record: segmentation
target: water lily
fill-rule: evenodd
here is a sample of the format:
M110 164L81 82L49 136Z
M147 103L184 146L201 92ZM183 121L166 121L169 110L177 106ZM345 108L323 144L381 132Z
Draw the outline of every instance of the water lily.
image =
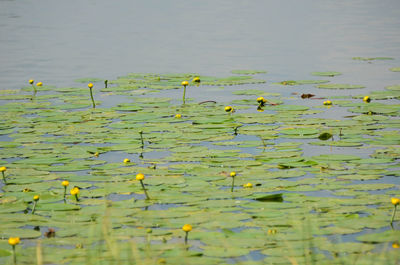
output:
M10 237L8 240L9 245L11 245L13 250L13 259L14 265L16 265L16 255L15 246L20 243L20 238L18 237Z
M144 185L143 181L145 177L144 174L140 173L139 172L136 176L136 180L140 181L142 188L145 194L147 200L151 199L150 198Z
M127 164L125 163L130 163L131 162L130 159L126 158L123 160L123 163Z
M79 187L76 186L70 190L70 194L74 196L76 200L76 201L80 201L79 200L78 194L80 193L80 191Z
M93 84L91 83L89 83L88 86L90 90L90 94L92 102L93 108L95 108L95 103L92 90L93 86Z
M2 174L3 180L6 185L7 183L6 184L5 171L8 169L4 166L1 166L3 167L0 167L0 171Z
M230 177L232 178L231 191L232 192L233 192L234 186L234 179L236 175L236 172L232 171L234 172L230 172Z
M245 188L251 188L254 186L250 183L247 183L242 186Z
M329 105L327 106L332 105L332 102L330 100L326 100L328 101L324 101L323 104L324 105Z
M185 98L186 90L186 86L190 85L189 84L189 82L187 81L182 81L181 84L184 88L183 97L183 104L185 104Z
M65 180L63 181L61 182L63 183L61 183L64 188L64 195L63 196L65 202L66 196L66 192L67 188L69 185L69 181Z
M192 230L192 226L189 224L185 224L182 228L182 229L185 233L185 244L187 244L188 237L188 233Z
M365 103L369 103L371 100L369 96L365 96L363 99L363 100Z
M391 202L394 206L394 208L390 224L392 224L395 217L396 211L397 206L400 204L400 198L393 197L392 199L391 197Z
M194 77L192 81L196 83L200 83L201 79L200 81L200 77Z
M262 97L258 97L257 100L258 104L259 102L259 107L260 107L264 106L267 101L266 99Z
M39 195L35 195L33 198L34 203L31 214L34 214L37 203L39 201L40 197Z
M177 114L176 113L175 118L181 118L183 116L181 114Z
M232 106L226 106L224 110L227 112L228 112L232 113L234 110Z

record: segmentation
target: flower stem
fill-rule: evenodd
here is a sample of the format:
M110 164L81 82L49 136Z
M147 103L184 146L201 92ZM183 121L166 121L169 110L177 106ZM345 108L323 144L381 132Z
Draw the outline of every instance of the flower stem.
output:
M234 177L232 177L232 183L231 188L231 192L233 192L234 186Z
M184 232L186 233L185 236L185 243L187 246L188 236L188 232Z
M142 180L140 180L141 185L146 197L146 200L150 200L150 198L148 194L146 189Z
M13 261L14 265L18 264L16 262L16 256L15 245L12 246L13 250Z
M94 109L95 107L95 103L92 91L92 88L90 88L90 94L93 106Z
M184 86L183 99L183 104L185 104L185 98L186 90L186 86Z
M37 91L36 87L33 83L32 86L34 90L34 94L38 93L37 92Z
M144 146L143 131L139 131L140 136L141 140L141 144L143 145L141 147L143 150Z
M2 174L3 180L5 184L7 184L6 181L5 174L3 170Z
M31 214L34 214L37 203L37 201L34 201L34 203Z
M395 205L394 208L391 220L390 224L392 224L395 217L397 205Z
M78 194L75 194L75 198L77 202L79 201Z

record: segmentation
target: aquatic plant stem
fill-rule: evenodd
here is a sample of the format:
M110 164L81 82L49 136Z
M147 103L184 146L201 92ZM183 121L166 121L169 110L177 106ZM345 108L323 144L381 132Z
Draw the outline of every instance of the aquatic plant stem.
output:
M234 189L234 179L236 178L232 177L231 191L232 193Z
M146 197L146 200L150 200L150 198L148 194L146 189L142 180L140 180L141 185Z
M143 131L139 131L140 136L141 140L141 144L142 146L141 147L143 150L144 146Z
M31 84L34 90L34 94L36 95L37 91L36 86L33 84Z
M37 203L37 201L34 201L34 203L31 214L34 214Z
M397 206L396 204L394 207L394 208L391 220L390 224L392 224L395 217Z
M13 253L13 264L16 265L17 264L16 260L16 256L15 245L12 245Z
M3 171L2 170L2 175L4 183L5 184L7 184L5 176L5 172Z
M187 245L188 237L189 232L185 232L185 245Z
M185 104L185 98L186 90L186 86L184 86L183 99L183 104Z
M93 106L93 108L97 107L95 105L95 103L92 91L92 87L90 87L90 94Z

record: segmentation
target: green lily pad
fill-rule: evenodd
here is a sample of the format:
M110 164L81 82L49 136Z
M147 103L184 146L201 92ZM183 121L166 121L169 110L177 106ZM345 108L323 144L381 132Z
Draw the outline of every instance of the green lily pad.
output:
M365 86L360 85L342 84L321 84L316 86L317 88L328 89L358 89L365 88Z

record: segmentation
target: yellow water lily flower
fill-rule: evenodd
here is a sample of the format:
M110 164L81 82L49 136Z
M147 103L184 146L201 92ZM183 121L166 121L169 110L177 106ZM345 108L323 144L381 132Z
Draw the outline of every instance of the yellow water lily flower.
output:
M61 184L63 184L61 185L65 187L69 186L69 181L65 180L64 181L63 180Z
M198 77L194 77L192 81L198 83L200 83L200 78Z
M20 243L20 238L18 237L11 237L8 239L8 243L13 246L14 246Z
M34 201L38 201L40 197L39 195L35 195L33 198Z
M233 112L233 108L230 106L226 106L225 109L226 112Z
M39 82L35 85L38 86L42 86L44 84L41 82Z
M258 97L257 100L258 103L260 104L264 104L268 101L266 99L262 97Z
M144 174L140 173L139 172L136 176L136 180L140 180L138 181L143 180L144 180L145 177Z
M183 116L181 114L177 114L176 113L175 118L181 118Z
M4 172L8 169L4 166L0 167L0 172Z
M189 84L189 82L187 81L182 81L181 84L183 86L188 86Z
M130 159L126 158L123 160L123 163L127 163L131 162Z
M363 99L364 102L369 103L371 100L369 96L365 96Z
M396 206L400 204L400 198L396 198L394 197L392 198L391 199L391 203Z
M251 188L254 186L250 183L247 183L242 186L245 188Z
M192 226L189 224L185 224L182 228L183 231L186 232L190 232L192 230Z
M33 84L34 82L33 78L32 80L31 78L29 81L29 84Z
M325 101L324 100L323 105L332 105L332 102L329 100Z
M75 187L71 189L70 192L71 195L78 195L80 191L79 187Z
M234 171L230 173L231 178L232 177L235 177L236 175L236 171L235 173Z
M89 88L93 88L93 84L91 83L89 83L88 86Z

